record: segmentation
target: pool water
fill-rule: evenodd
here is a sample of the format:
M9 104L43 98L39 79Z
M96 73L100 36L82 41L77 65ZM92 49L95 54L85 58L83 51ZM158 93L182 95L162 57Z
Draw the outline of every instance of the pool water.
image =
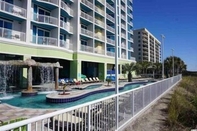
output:
M86 87L85 89L94 89L102 86L102 84L97 84L95 85L91 85Z
M102 98L115 94L115 91L108 91L110 92L99 93L85 97L85 98L72 102L66 103L62 103L56 104L58 103L47 103L46 100L46 94L38 94L37 96L31 97L21 97L21 95L20 93L14 94L14 98L7 100L2 100L1 99L2 103L6 103L15 106L25 108L38 108L42 109L51 108L66 108L78 105L84 103L92 101L98 99ZM125 86L123 90L120 90L120 92L133 89L138 87L142 84L132 84L134 85L129 85Z

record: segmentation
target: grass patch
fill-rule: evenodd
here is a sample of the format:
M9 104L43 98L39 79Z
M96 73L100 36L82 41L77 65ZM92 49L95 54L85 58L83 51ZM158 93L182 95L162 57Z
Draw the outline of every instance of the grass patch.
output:
M183 77L183 79L179 85L179 86L175 91L168 106L168 112L167 123L172 131L177 128L181 129L180 128L180 127L183 129L193 129L197 128L197 77L193 77L187 76L189 77Z
M9 120L11 121L2 122L0 123L0 127L3 126L13 123L21 121L27 119L25 118L16 118L18 119ZM14 128L13 131L23 131L27 131L27 125L23 125L25 126L21 126L21 130L20 130L19 126L18 128Z

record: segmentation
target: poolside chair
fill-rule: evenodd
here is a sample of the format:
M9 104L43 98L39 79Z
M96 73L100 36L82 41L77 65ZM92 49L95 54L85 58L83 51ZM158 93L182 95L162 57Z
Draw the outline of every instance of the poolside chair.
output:
M89 78L89 81L92 82L98 82L96 81L95 81L91 78Z
M97 77L96 76L96 80L100 82L102 81Z
M91 83L91 81L87 78L85 78L85 80L87 83Z
M79 85L81 82L74 78L73 80L76 85Z
M95 77L91 78L96 82L100 82L98 80L97 81Z
M82 77L81 80L82 85L83 84L87 83Z

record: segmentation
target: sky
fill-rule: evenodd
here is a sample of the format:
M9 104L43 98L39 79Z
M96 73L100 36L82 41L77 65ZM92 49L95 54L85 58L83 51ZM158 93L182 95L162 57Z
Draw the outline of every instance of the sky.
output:
M160 42L161 40L161 35L162 33L165 37L164 42L164 59L167 57L172 55L172 50L170 49L174 49L174 50L173 54L178 57L179 57L184 61L187 66L187 70L192 71L197 71L197 0L133 0L133 20L134 28L132 29L147 28Z

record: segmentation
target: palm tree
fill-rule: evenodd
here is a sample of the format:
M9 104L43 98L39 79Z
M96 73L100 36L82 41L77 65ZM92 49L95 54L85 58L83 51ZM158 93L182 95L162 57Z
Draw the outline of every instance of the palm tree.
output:
M123 70L123 72L128 72L128 82L132 82L132 71L136 70L135 69L135 63L133 62L129 63L131 64L127 63L122 66Z
M143 68L142 67L141 62L137 62L135 65L136 74L138 74L138 75L142 73Z

